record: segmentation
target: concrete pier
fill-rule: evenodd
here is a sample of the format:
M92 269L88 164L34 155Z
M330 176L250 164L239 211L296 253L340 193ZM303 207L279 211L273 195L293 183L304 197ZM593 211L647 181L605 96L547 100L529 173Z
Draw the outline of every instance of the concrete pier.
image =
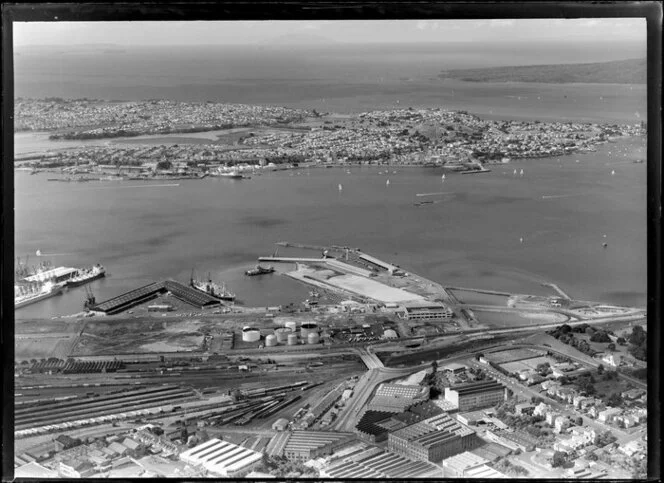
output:
M571 301L571 297L559 287L555 284L549 283L542 283L542 287L543 286L549 287L553 289L563 298Z

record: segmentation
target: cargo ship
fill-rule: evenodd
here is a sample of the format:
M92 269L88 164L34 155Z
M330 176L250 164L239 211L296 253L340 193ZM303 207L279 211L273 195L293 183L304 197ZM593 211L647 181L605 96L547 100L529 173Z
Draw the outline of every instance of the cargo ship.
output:
M46 282L35 289L28 287L30 286L15 285L15 309L18 309L62 293L65 284L59 283Z
M254 276L273 273L275 272L275 270L273 266L265 267L261 267L260 265L256 265L256 267L252 269L245 271L245 275L250 276Z
M220 171L216 173L216 176L224 177L234 179L243 179L243 175L241 174L237 171Z
M99 264L97 264L91 268L85 269L80 269L76 275L66 281L66 285L70 287L74 287L82 285L105 276L105 268Z
M236 295L227 289L225 283L219 285L213 282L209 276L208 281L204 282L194 279L193 274L190 280L190 285L195 289L224 301L233 301L236 299Z

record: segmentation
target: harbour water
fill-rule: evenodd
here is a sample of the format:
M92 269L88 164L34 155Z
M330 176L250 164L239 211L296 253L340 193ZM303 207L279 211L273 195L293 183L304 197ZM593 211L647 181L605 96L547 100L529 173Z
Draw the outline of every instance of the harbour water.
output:
M526 293L551 293L541 282L555 283L576 298L643 307L646 301L646 165L632 162L645 157L645 138L606 143L597 152L490 166L492 171L476 177L447 173L443 182L439 168L391 168L387 177L384 168L318 169L264 173L247 180L213 179L177 181L178 186L155 187L136 181L74 183L48 183L48 172L35 175L18 171L15 175L15 255L30 258L30 266L48 258L54 265L79 266L101 263L108 269L107 277L89 284L100 301L154 281L169 278L187 281L192 269L224 282L247 305L258 306L297 302L307 299L309 289L279 274L248 278L242 274L261 255L272 255L276 241L293 241L318 245L335 244L352 246L398 264L407 270L447 285ZM81 311L86 290L79 288L16 312L18 317L47 317ZM416 194L439 192L450 194L417 198ZM441 202L415 206L422 199L434 199ZM524 169L524 177L512 175L514 168ZM34 256L41 249L42 259Z

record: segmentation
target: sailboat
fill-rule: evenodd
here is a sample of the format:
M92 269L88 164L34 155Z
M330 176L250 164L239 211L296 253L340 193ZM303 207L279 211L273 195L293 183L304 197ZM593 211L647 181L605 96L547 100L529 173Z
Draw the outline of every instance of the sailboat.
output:
M41 251L38 249L36 252L36 256L41 256Z
M519 175L522 177L524 174L524 170L522 169L521 168Z
M611 173L612 176L615 175L615 170L612 170Z
M515 177L517 174L517 169L514 169L513 174Z
M390 184L390 182L389 178L386 182L386 186L389 186Z
M339 184L338 186L338 190L341 191L343 190L343 188L342 184Z
M446 177L444 173L441 177L442 181L444 181Z
M524 240L523 237L520 237L520 243L523 243Z

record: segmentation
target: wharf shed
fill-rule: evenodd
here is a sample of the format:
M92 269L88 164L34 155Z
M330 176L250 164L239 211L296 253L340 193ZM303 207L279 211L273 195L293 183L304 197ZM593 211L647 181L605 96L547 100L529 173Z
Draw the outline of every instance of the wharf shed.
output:
M369 263L370 265L379 267L381 269L388 271L391 275L400 270L400 268L394 265L385 262L381 260L366 254L360 254L359 257L362 260Z
M403 305L404 311L399 313L402 319L409 320L448 320L452 318L454 314L452 310L444 304L422 303L408 303Z
M140 287L108 300L99 303L92 307L91 310L104 313L108 315L116 314L153 299L162 294L168 292L172 293L177 299L201 309L205 307L220 305L222 301L209 295L172 280L165 280L167 281L156 282Z

